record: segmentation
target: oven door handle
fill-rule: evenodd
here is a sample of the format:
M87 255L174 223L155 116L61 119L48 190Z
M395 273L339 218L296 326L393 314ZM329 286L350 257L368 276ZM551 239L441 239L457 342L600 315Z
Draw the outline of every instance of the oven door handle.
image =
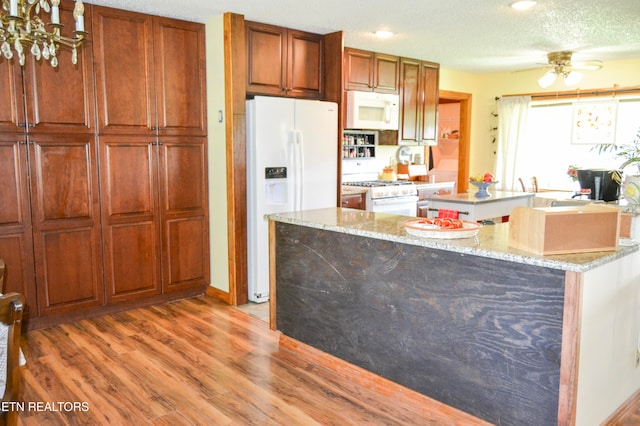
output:
M372 202L375 205L385 205L402 203L417 202L419 198L416 196L402 196L400 197L391 197L387 198L373 199Z

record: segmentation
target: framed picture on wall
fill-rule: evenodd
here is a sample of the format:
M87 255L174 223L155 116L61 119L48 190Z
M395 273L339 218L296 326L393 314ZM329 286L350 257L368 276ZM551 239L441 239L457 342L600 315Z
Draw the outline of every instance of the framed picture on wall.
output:
M572 144L610 144L615 142L615 138L616 118L618 101L601 101L599 102L578 102L573 104Z

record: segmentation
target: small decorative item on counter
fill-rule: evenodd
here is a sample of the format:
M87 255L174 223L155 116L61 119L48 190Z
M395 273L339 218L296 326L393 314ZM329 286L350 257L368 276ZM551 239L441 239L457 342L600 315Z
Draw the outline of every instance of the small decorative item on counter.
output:
M488 172L481 176L475 176L470 178L470 183L478 188L478 190L475 194L475 198L486 198L492 195L486 190L492 185L498 183L492 173Z
M383 168L383 171L380 177L381 180L384 180L393 181L397 180L397 176L395 170L392 166L388 166Z
M493 174L489 172L487 172L483 175L478 175L470 177L470 181L475 182L497 182Z
M567 170L567 174L572 181L576 182L578 179L578 169L579 167L575 165L570 165Z
M462 221L457 219L443 218L422 218L420 219L410 219L404 223L405 230L411 235L425 238L446 239L454 239L475 237L478 233L481 225L474 222Z

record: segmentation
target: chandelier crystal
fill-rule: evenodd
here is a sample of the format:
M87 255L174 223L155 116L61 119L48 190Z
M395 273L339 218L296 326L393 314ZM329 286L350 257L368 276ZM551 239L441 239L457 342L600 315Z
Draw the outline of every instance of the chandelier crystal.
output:
M60 22L59 0L0 0L3 4L0 13L0 54L10 61L16 54L20 65L24 67L27 49L35 59L49 62L52 67L58 67L58 52L61 45L71 48L72 52L71 60L73 64L77 63L77 50L83 43L86 34L84 26L84 6L81 0L76 0L73 14L75 22L75 29L72 36L61 36L63 26ZM46 24L40 16L41 12L51 15L50 23Z

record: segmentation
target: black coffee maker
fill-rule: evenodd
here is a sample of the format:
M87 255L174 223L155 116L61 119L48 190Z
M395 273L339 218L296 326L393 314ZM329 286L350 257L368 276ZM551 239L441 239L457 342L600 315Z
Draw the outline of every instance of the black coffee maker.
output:
M593 200L612 201L617 201L619 196L620 186L613 178L613 170L599 169L578 169L577 171L580 187L584 190L589 189L590 191L589 198Z

